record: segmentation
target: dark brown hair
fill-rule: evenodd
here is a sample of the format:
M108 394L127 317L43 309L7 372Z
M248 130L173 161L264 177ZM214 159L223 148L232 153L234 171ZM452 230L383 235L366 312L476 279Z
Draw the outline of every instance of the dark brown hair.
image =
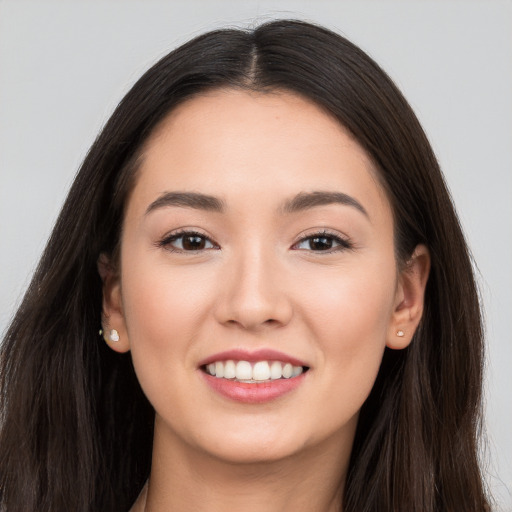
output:
M399 351L386 350L377 380L361 412L344 491L344 512L384 512L483 511L487 506L477 455L480 418L483 346L479 302L468 251L436 158L411 108L386 74L365 53L344 38L322 27L298 21L278 20L250 30L219 30L202 35L167 55L143 75L123 99L90 150L74 182L33 279L1 346L0 508L9 512L112 511L128 510L150 472L153 413L135 377L129 354L120 355L107 348L98 333L101 323L102 284L96 268L99 253L113 254L119 241L123 211L134 177L142 145L166 114L183 100L210 89L232 87L259 91L290 90L314 102L340 121L373 159L394 211L397 262L404 262L418 243L429 246L432 267L426 291L424 316L409 348Z

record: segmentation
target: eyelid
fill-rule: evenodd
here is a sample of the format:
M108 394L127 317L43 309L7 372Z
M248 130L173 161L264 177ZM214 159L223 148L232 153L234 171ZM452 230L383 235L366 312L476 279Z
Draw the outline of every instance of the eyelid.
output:
M318 229L301 233L297 239L292 245L292 249L296 250L312 252L313 253L322 253L329 254L340 251L350 250L354 248L354 244L348 236L336 231L332 231L323 227L322 229ZM338 245L335 247L327 250L299 249L294 248L299 244L315 237L324 237L333 239Z
M314 253L326 253L326 254L353 249L354 245L348 236L336 231L325 228L320 229L312 229L301 233L291 247L292 250L296 250ZM160 248L164 248L170 252L197 254L214 249L219 250L220 246L209 236L197 228L180 228L164 235L155 245ZM172 242L186 236L196 236L202 238L213 246L194 250L188 250L177 248L172 246ZM322 237L332 239L336 244L336 246L325 250L303 249L298 249L297 246L306 241L316 237Z
M214 249L217 250L221 247L209 236L197 228L180 228L170 232L165 235L156 243L157 247L163 248L171 252L194 254L200 253ZM203 238L212 244L213 247L195 250L185 250L173 247L171 243L187 235L190 236L197 236Z

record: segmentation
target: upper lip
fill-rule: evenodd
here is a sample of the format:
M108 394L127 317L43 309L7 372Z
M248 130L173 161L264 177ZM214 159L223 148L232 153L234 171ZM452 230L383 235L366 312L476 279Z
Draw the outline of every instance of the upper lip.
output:
M290 363L294 366L308 366L306 363L296 358L282 352L271 349L260 349L252 351L241 349L233 349L214 354L200 361L198 366L204 366L219 361L233 360L238 361L258 362L259 361L278 361L286 363Z

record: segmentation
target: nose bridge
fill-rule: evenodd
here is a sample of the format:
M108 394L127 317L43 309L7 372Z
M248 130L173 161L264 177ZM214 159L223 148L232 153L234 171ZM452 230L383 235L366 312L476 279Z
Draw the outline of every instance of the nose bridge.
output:
M240 325L247 329L252 329L267 325L284 325L290 320L292 311L290 299L287 294L284 286L278 258L273 248L254 240L253 243L247 245L234 252L228 266L226 279L219 309L221 321Z

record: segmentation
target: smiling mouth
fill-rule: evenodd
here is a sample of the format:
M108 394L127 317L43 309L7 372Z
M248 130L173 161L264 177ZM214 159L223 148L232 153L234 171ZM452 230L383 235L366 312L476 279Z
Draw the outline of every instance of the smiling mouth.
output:
M300 375L310 368L303 366L295 366L290 363L281 362L276 360L272 361L265 360L252 362L241 360L227 360L223 361L216 361L200 367L206 374L222 379L226 379L246 383L259 383L273 381L283 379L291 379Z

